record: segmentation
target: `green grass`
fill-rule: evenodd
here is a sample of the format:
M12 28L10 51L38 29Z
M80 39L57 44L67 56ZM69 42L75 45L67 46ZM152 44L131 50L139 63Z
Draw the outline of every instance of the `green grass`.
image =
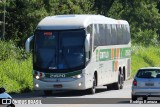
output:
M31 56L29 59L21 61L14 59L9 59L5 61L0 62L0 79L1 83L0 81L0 86L2 86L6 88L7 92L14 92L18 93L26 91L32 90L33 85L32 84L32 71Z
M5 41L0 41L0 87L4 87L7 91L8 92L14 92L18 93L26 91L32 90L33 85L32 80L32 60L31 55L26 54L22 48L20 48L16 47L12 41L7 42Z
M134 76L138 69L142 67L146 67L150 66L155 67L160 66L160 48L158 47L152 47L154 46L149 47L135 46L133 46L132 49L132 55L131 59L132 57L131 65L132 73L132 77Z

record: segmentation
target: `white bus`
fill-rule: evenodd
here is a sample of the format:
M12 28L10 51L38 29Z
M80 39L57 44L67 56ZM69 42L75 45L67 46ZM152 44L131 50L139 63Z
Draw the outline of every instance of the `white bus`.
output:
M40 21L34 33L34 36L29 37L26 42L26 51L29 52L30 48L30 43L33 39L33 74L34 90L43 90L46 95L51 94L53 90L86 90L89 94L94 94L96 90L96 87L100 85L107 86L107 88L117 89L118 90L123 88L124 81L130 77L131 67L130 69L131 53L130 48L131 46L130 31L128 22L123 20L117 20L100 15L58 15L56 16L49 16Z

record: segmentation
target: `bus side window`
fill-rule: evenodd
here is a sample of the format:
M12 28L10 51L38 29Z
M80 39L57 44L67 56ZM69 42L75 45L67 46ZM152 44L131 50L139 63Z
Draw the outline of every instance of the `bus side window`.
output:
M130 39L130 32L129 25L125 25L127 26L127 32L126 30L127 34L127 43L129 43Z
M119 23L117 26L117 41L118 39L117 44L120 45L118 44L123 44L123 33L121 29L121 25Z
M90 51L88 53L86 53L86 58L90 59L91 58L91 54L92 54L92 43L93 43L93 40L92 39L93 37L92 37L92 33L93 31L92 31L92 27L93 25L90 25L87 27L87 34L90 34ZM87 55L87 54L89 54Z
M123 25L123 39L125 45L127 42L127 26L125 25Z
M122 24L122 31L123 37L122 35L123 43L127 43L125 41L126 36L125 35L125 25Z
M107 45L111 45L112 43L111 38L112 40L111 31L111 26L112 25L108 24L106 26L106 40L107 38L106 42L107 40Z
M117 34L116 25L114 24L113 23L111 28L112 40L112 45L117 45Z
M99 26L100 25L96 24L94 26L94 49L98 46L100 46L100 40L99 42L100 38L99 40L100 36L99 31Z

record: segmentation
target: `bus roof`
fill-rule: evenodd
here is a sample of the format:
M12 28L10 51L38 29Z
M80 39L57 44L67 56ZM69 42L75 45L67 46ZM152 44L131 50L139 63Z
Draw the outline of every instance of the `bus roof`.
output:
M128 22L124 20L117 20L107 17L100 15L58 15L54 16L50 16L46 17L40 21L37 27L37 29L50 30L64 30L75 29L86 28L88 25L93 24L128 24Z

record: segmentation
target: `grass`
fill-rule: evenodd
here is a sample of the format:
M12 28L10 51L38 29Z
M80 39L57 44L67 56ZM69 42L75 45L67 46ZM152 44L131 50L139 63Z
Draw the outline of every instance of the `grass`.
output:
M0 82L1 80L0 85L0 86L5 87L8 93L9 92L14 92L18 93L26 91L32 90L32 71L31 56L29 59L21 61L17 60L12 58L13 59L8 59L8 60L0 62Z
M132 73L132 77L133 77L139 68L151 66L152 67L156 67L160 66L160 48L158 47L152 47L154 46L147 47L137 46L133 46L132 49L132 58L131 56L132 60L131 65Z
M20 93L26 91L32 90L33 85L32 84L32 60L31 55L26 54L22 48L20 48L16 47L12 41L7 42L5 41L0 41L0 87L4 87L7 91L8 92L13 92Z

